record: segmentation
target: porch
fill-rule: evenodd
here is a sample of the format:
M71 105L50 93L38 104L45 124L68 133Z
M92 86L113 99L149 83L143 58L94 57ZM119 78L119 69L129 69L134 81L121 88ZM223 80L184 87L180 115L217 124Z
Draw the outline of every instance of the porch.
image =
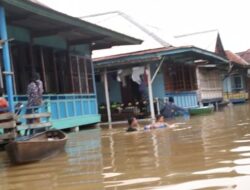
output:
M199 90L198 85L199 81L197 75L197 68L200 64L207 65L219 65L228 64L227 60L211 52L194 47L170 47L166 48L161 48L130 53L101 58L94 60L96 70L99 75L97 83L97 92L101 92L105 91L105 95L104 93L98 95L99 106L102 107L107 119L111 124L113 111L112 113L112 106L113 102L117 102L121 105L125 105L126 109L130 107L129 102L134 110L130 115L136 116L136 111L138 107L136 104L141 97L146 97L147 107L146 105L143 112L141 108L139 108L139 115L150 116L152 120L155 118L155 114L163 107L165 102L169 97L173 97L177 105L186 108L198 107L199 103ZM122 86L122 83L116 80L117 74L122 70L130 71L137 70L139 67L146 72L144 73L142 71L141 78L145 78L144 74L147 73L147 89L144 94L137 93L140 88L132 78L132 75L127 74L125 80L126 87Z

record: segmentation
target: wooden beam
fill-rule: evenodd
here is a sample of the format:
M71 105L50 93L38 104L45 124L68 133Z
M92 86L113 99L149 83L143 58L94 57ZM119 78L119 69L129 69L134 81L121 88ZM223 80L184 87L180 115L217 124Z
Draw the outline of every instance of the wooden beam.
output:
M69 32L73 30L73 28L71 27L59 27L61 28L50 29L52 30L37 31L32 31L32 37L35 38L43 37L48 36L57 35L58 33Z
M21 118L27 119L42 118L49 118L51 115L51 113L37 113L33 114L26 114L22 116L19 117Z
M106 48L110 48L114 45L112 43L108 43L104 44L106 43L102 43L100 44L96 44L92 46L92 50L97 50Z
M55 50L53 50L53 67L55 79L56 86L56 90L57 94L59 91L59 82L58 79L59 81L58 74L57 66L56 59Z
M49 128L53 125L52 124L51 122L46 122L44 123L35 123L31 124L23 125L17 127L18 129L19 130L32 129L45 128Z
M32 16L33 17L35 16L30 13L28 13L26 14L19 16L21 15L16 16L18 15L7 17L7 21L9 24L22 21L25 20L26 20Z
M0 114L0 121L4 121L2 120L6 121L4 120L10 120L15 118L15 115L13 113L9 112L5 113Z
M93 43L93 42L105 39L105 36L100 36L91 38L84 39L80 39L69 41L68 42L69 45L72 46L76 45L85 44Z
M9 121L2 123L1 122L0 128L2 129L6 129L15 128L16 126L16 121L12 120L14 121Z
M45 92L49 91L48 90L47 86L46 71L44 59L44 54L43 49L44 48L40 47L40 54L41 62L42 74L44 86Z

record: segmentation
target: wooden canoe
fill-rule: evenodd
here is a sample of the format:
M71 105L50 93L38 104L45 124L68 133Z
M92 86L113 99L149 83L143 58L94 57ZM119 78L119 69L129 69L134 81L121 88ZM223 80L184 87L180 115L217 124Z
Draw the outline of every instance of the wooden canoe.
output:
M7 144L5 148L10 159L12 163L19 164L37 161L47 158L60 152L63 151L67 140L67 138L66 134L59 130L51 130L36 134L30 137L23 137L18 139L18 138L14 141Z
M209 114L213 112L214 111L214 107L212 106L203 106L205 107L190 108L189 111L190 115L196 115Z

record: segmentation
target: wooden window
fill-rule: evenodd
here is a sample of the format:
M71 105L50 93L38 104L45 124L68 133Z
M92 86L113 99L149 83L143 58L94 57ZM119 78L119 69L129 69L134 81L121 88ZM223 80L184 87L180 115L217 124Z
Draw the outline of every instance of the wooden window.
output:
M222 88L222 84L221 84L222 79L221 79L219 74L218 71L214 70L215 69L210 70L208 69L204 69L200 68L199 70L200 84L201 89L211 89Z
M16 44L12 44L11 47L11 61L13 68L14 74L15 72L14 81L14 86L17 94L26 94L27 88L27 86L29 83L32 70L32 67L29 53L29 49L28 44L18 43Z
M197 84L196 79L195 68L194 66L186 65L178 63L169 63L171 64L166 63L163 68L164 68L164 72L165 86L166 91L186 91L197 90Z
M92 93L94 92L93 83L92 63L91 60L82 56L78 56L72 55L70 56L71 62L72 75L73 81L73 92L76 93L80 93L87 94Z
M55 53L55 60L57 69L58 81L58 92L61 93L71 93L72 91L71 74L70 65L68 59L68 55L67 51L59 51Z
M243 81L241 76L239 75L236 75L232 76L232 90L239 90L243 89Z

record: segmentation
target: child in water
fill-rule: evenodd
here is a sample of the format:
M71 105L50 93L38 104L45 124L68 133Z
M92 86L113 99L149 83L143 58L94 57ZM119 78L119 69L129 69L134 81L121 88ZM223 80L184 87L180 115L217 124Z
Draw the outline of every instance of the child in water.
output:
M128 124L129 126L126 131L128 132L132 132L137 131L137 129L139 125L137 120L136 117L132 117L128 119Z
M150 125L146 125L144 128L145 130L152 129L161 128L165 128L169 126L165 121L164 116L162 115L157 115L156 118L156 122Z

